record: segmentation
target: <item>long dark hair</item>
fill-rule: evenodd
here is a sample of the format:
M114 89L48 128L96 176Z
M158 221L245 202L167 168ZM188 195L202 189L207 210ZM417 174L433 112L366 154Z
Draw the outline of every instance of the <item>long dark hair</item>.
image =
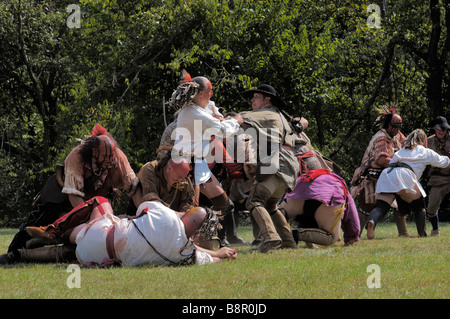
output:
M98 149L100 142L99 136L105 135L109 138L111 142L115 147L116 149L120 147L116 141L112 137L100 124L96 124L92 131L92 135L88 136L84 138L81 144L80 154L81 154L85 163L90 163L93 155L91 150L94 148Z

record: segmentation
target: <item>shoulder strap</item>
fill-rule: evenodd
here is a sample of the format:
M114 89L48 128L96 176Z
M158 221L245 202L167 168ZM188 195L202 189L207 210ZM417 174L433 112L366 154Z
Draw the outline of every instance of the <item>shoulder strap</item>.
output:
M283 125L283 133L281 141L280 146L283 145L284 145L285 140L287 132L284 120L284 117L280 111L280 110L277 109L281 119L281 121Z
M131 219L132 224L133 224L138 232L145 240L152 249L164 260L168 262L173 265L177 265L178 264L174 262L169 259L163 255L157 250L156 249L148 240L142 232L138 227L133 219Z

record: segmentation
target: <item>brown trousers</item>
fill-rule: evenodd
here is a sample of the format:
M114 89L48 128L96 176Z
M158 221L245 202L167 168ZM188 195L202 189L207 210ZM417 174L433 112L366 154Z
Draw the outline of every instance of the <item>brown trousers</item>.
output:
M278 241L282 240L282 247L296 248L295 242L293 238L290 226L283 214L278 209L277 203L284 195L287 190L287 188L283 181L274 175L262 182L258 182L254 184L250 192L249 198L247 200L246 207L251 214L252 218L255 222L263 238L263 242Z

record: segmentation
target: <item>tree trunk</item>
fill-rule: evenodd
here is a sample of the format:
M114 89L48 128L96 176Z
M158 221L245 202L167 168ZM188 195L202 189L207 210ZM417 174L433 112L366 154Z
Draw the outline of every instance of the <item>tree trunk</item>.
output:
M439 53L439 45L442 28L441 25L441 18L439 0L430 0L430 16L432 24L432 29L428 48L427 57L428 70L429 76L426 81L427 87L427 91L428 105L432 113L433 117L443 114L442 95L443 69L445 62L440 60Z
M49 97L50 101L45 102L43 84L39 76L34 72L32 64L28 57L25 43L23 35L23 21L21 11L22 5L22 1L19 1L18 8L18 37L21 57L26 68L31 81L33 85L31 90L33 97L33 103L36 107L38 112L42 118L44 133L42 144L41 156L45 166L48 166L50 159L50 150L51 142L56 136L53 128L54 126L54 121L48 111L48 104L53 102L50 93ZM56 100L54 104L56 105Z

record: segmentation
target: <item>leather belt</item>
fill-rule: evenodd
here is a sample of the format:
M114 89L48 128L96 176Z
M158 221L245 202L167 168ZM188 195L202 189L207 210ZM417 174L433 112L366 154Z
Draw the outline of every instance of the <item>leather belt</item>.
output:
M397 163L392 163L388 165L389 170L386 172L389 173L395 168L401 167L402 168L406 168L410 170L414 173L415 173L411 166L408 165L408 164L400 162L395 162Z
M116 259L116 257L114 245L114 241L115 225L117 224L113 224L108 228L106 238L106 248L109 258L114 259Z

